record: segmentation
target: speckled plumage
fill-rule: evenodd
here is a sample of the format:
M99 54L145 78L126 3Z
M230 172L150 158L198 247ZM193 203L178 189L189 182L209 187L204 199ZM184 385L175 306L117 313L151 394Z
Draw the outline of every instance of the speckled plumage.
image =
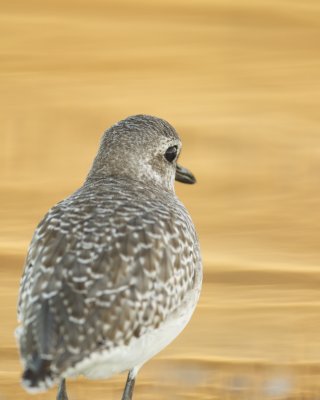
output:
M96 356L103 353L105 362L114 349L127 349L133 341L155 332L182 308L190 308L190 317L198 299L202 278L199 245L193 224L186 209L174 194L173 185L176 168L175 162L170 164L162 156L168 146L176 145L181 150L180 141L174 129L166 122L158 118L140 115L131 117L113 126L104 134L97 157L83 187L51 209L37 227L30 246L21 283L19 303L19 318L22 324L17 330L21 356L25 369L23 384L28 390L35 391L48 388L64 377L77 374L96 375L86 368L77 368L92 358L91 369ZM128 362L109 370L113 373L135 367Z

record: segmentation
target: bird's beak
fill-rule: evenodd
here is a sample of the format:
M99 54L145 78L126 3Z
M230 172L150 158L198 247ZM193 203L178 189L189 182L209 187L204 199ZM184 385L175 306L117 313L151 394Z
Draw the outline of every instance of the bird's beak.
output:
M192 184L196 183L196 180L193 174L187 169L177 164L176 166L176 170L175 179L176 180L180 182L188 184Z

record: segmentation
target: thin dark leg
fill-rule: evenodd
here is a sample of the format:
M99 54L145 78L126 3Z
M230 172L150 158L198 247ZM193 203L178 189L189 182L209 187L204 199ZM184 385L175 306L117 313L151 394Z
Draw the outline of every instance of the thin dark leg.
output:
M66 388L66 384L65 379L62 379L59 386L56 400L68 400L68 398Z
M129 371L125 387L122 397L122 400L132 400L133 392L135 383L135 379L138 371L138 368L134 368Z

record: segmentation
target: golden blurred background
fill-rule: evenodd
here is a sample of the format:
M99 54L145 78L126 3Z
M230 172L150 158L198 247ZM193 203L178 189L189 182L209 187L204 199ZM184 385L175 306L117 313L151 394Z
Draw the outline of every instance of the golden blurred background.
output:
M102 131L118 120L136 113L152 114L166 119L176 127L184 143L181 163L191 169L199 180L197 186L176 185L177 193L190 211L200 236L204 265L204 286L200 303L190 325L176 341L141 370L136 387L136 399L247 399L297 399L314 400L320 398L320 251L319 247L320 213L319 201L320 159L320 2L316 0L158 0L154 1L104 0L5 0L1 2L0 45L1 120L0 171L1 216L0 233L0 400L30 399L19 384L21 369L13 333L16 326L16 300L23 262L33 230L48 208L72 192L82 184L96 151ZM80 379L69 383L70 400L120 398L125 379L124 374L105 382ZM55 398L55 390L32 398L46 400Z

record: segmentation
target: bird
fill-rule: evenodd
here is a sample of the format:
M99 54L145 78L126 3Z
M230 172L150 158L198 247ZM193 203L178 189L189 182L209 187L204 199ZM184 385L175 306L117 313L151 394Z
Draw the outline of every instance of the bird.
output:
M175 339L187 325L197 305L202 285L202 264L198 236L189 213L175 194L174 180L191 185L197 181L191 172L177 163L182 144L177 132L166 120L149 115L140 114L127 117L104 131L97 154L82 187L50 209L36 228L27 254L19 290L17 340L23 367L22 385L29 393L38 393L58 385L57 400L68 400L66 379L82 375L90 379L106 379L118 373L129 372L121 400L131 400L138 371L143 365Z

